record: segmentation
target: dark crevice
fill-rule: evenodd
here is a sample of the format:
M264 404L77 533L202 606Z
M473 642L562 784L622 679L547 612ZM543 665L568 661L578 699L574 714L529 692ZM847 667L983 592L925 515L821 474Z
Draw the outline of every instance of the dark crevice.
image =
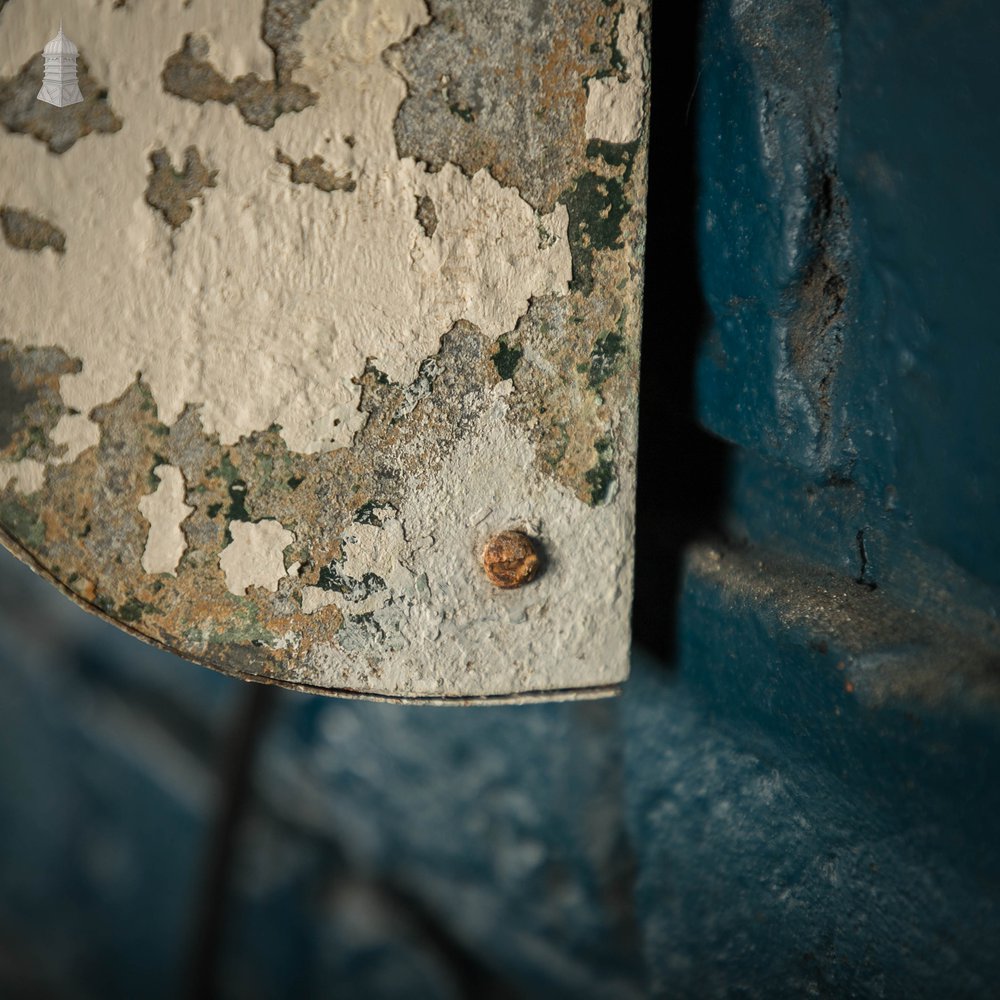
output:
M801 381L819 423L821 452L827 454L831 446L832 395L841 360L849 288L846 249L847 210L834 167L825 161L817 166L817 176L811 186L812 213L809 230L810 257L789 296L795 307L789 323L788 344L790 365Z
M720 533L729 446L703 429L696 418L695 362L708 316L700 285L696 228L697 51L701 4L690 4L659 11L651 18L652 76L648 218L639 404L636 569L633 621L635 639L665 660L674 656L677 603L680 595L681 563L686 545L699 536Z
M868 564L868 556L864 538L864 529L859 529L856 535L856 542L859 559L859 574L856 579L856 583L863 585L872 590L877 589L877 583L872 580L867 576Z

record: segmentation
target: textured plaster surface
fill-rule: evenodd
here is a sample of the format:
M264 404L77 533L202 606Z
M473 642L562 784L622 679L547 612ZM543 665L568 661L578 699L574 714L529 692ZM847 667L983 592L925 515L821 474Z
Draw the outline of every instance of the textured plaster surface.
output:
M451 699L608 691L626 676L644 195L645 8L601 3L541 5L532 41L512 39L499 76L489 74L500 50L468 48L503 12L475 3L459 18L449 6L406 0L267 2L240 19L199 0L118 6L99 3L71 32L120 127L49 152L36 129L7 126L0 201L60 226L66 250L39 254L0 244L0 273L11 292L0 304L0 451L0 520L9 543L82 602L155 642L230 673L319 690L398 698ZM46 38L57 6L14 1L0 13L0 69L8 101L21 102L34 37ZM456 163L435 156L457 112L420 96L425 74L447 74L457 90L492 80L498 107L516 95L519 114L464 118ZM509 527L532 534L545 557L543 574L520 590L500 593L478 565L486 536ZM642 97L619 142L592 138L585 126L589 84L612 77ZM533 125L563 90L569 96L548 134ZM530 134L541 146L517 161L517 144Z
M152 471L159 482L156 491L139 500L139 509L150 525L141 565L146 573L167 573L175 575L178 564L186 548L186 542L181 527L182 522L195 510L184 503L184 476L178 468L168 465L159 465Z

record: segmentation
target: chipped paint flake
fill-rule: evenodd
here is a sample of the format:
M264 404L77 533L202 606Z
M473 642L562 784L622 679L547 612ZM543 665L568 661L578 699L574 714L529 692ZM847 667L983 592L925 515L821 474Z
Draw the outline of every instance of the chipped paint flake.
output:
M302 594L302 608L307 615L333 604L353 615L364 615L383 608L393 593L409 589L413 580L413 573L400 561L406 551L406 539L401 522L390 516L393 512L391 508L376 508L373 513L382 525L368 524L354 524L343 541L345 557L337 566L337 578L340 590L323 587L304 586ZM370 581L374 579L378 582L373 586Z
M451 164L436 172L397 154L392 123L407 85L382 54L430 19L423 4L414 0L360 0L349 5L322 3L301 28L302 63L295 77L319 96L315 105L278 119L269 133L250 126L223 104L194 105L164 92L158 73L186 34L196 31L208 38L212 57L261 46L247 35L252 18L205 19L204 4L138 4L126 20L102 5L79 23L77 45L99 67L126 127L86 149L52 157L35 143L9 143L0 183L0 200L60 219L68 239L52 281L38 281L37 258L0 245L0 273L6 293L0 301L0 328L11 331L19 344L56 344L83 362L82 370L61 378L64 403L83 413L121 396L138 372L150 387L162 422L171 425L189 404L198 405L203 427L226 444L276 423L291 450L309 453L350 445L361 425L359 376L369 358L393 380L408 384L456 320L470 321L491 339L513 328L534 296L566 293L572 273L565 206L541 217L513 188L504 188L484 169L470 177ZM179 163L185 148L197 148L218 173L211 196L196 202L192 221L171 231L145 202L141 165L166 136L177 137L164 152ZM297 163L321 154L331 170L356 177L356 189L335 200L311 184L294 184L275 156L276 147ZM40 0L4 10L4 36L13 39L44 37L60 14L55 0ZM415 199L425 196L437 206L437 227L429 239L414 213ZM555 238L539 246L539 226ZM325 141L350 135L353 145Z
M304 614L311 615L325 608L339 603L339 596L336 592L314 586L303 587L301 598L301 607Z
M185 484L181 470L173 466L164 464L156 467L153 472L160 482L155 492L141 498L138 507L143 516L150 524L141 564L146 573L162 573L176 575L177 566L187 547L181 524L196 508L184 504Z
M642 124L647 71L644 40L639 25L639 9L629 3L621 13L618 26L617 47L625 65L626 78L610 77L593 78L588 81L588 96L586 108L586 138L621 144L632 142L638 137Z
M232 521L229 527L233 541L220 553L219 564L225 575L227 587L231 594L244 595L249 587L260 587L271 592L276 592L279 580L287 575L283 553L285 548L295 542L295 535L283 527L280 522L268 519L258 522Z
M98 444L100 439L100 428L84 414L64 414L50 433L50 439L55 445L66 448L64 453L52 459L53 464L66 464L74 462L83 451Z
M15 491L27 495L33 493L41 489L44 484L45 476L45 467L43 463L35 460L26 458L15 462L0 462L0 490L13 482Z

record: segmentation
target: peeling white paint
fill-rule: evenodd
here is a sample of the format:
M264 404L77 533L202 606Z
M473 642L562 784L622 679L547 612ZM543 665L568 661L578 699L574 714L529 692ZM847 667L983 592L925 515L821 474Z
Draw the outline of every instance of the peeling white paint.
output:
M378 508L373 513L381 522L381 527L371 524L353 524L343 541L344 559L337 565L341 575L360 589L366 574L373 574L385 583L385 589L375 589L371 593L357 596L312 586L304 587L302 593L302 610L308 614L334 604L350 614L363 614L383 608L393 593L407 589L412 584L413 572L398 561L406 539L401 522L390 516L393 512L391 508Z
M244 595L249 587L256 586L275 593L279 580L287 574L283 553L284 549L295 541L295 535L277 521L268 519L257 522L232 521L228 524L233 541L220 552L219 564L225 575L227 589L233 594Z
M571 275L565 206L542 218L512 189L502 187L484 170L469 178L451 164L434 173L397 154L391 124L407 89L385 52L429 19L421 0L331 0L318 6L301 29L303 62L295 77L320 95L317 106L281 117L269 132L247 125L233 106L186 101L164 92L159 73L189 32L209 37L209 59L231 74L251 68L265 74L258 17L224 17L207 1L143 0L123 13L101 3L73 24L74 38L125 125L115 134L86 136L57 157L31 136L3 133L0 200L55 219L66 232L66 253L41 257L0 245L0 324L20 345L55 344L83 362L82 371L61 377L63 400L82 414L121 395L139 372L152 391L161 421L171 425L187 404L199 404L202 424L225 444L277 422L291 450L314 453L351 443L364 418L358 411L360 388L352 382L369 358L392 378L406 384L456 320L469 320L491 338L513 328L532 296L566 291ZM193 202L194 216L173 233L144 200L151 150L164 145L177 165L191 143L217 173L216 185ZM49 36L62 11L58 0L9 3L0 16L0 72L12 75ZM337 172L351 171L357 190L330 193L290 182L287 168L275 162L276 147L295 159L320 154ZM423 194L435 202L439 225L429 240L415 217L416 198ZM60 432L82 445L85 424L79 421ZM539 247L539 224L556 237L551 246Z
M55 344L84 363L81 372L61 378L63 400L80 412L64 418L50 435L68 463L99 440L99 428L83 414L120 396L140 373L168 425L193 403L205 429L226 444L277 422L290 449L314 453L350 444L363 422L356 379L369 359L393 379L408 385L454 321L466 319L491 338L513 329L535 295L566 293L572 270L564 205L541 217L512 189L502 187L484 170L469 178L451 163L435 173L397 153L391 125L406 91L390 48L429 20L421 0L322 0L301 30L303 62L295 78L320 95L318 106L281 117L270 132L248 126L233 106L194 103L163 93L159 72L189 32L209 37L209 59L229 77L250 70L270 76L270 55L259 39L259 17L231 18L208 0L141 0L123 14L100 2L74 30L74 37L125 124L118 134L86 136L60 157L29 136L0 134L0 199L57 221L68 237L65 255L17 253L0 242L0 324L19 345ZM379 695L438 697L505 695L611 686L627 676L631 586L634 413L625 412L614 434L626 447L615 459L620 492L613 507L591 507L535 469L533 444L507 412L514 384L501 381L452 450L426 462L427 440L395 443L386 467L415 470L401 483L402 509L376 511L382 526L354 524L343 534L338 573L360 587L346 593L303 584L298 561L285 568L285 552L297 537L276 520L229 522L232 541L217 557L228 591L239 596L256 586L280 595L267 603L290 615L297 595L305 615L336 604L345 625L325 642L316 640L284 665L283 681ZM625 143L640 135L647 72L638 10L629 4L620 18L618 40L628 78L589 81L587 136ZM164 145L178 166L188 145L196 145L218 183L193 202L193 217L174 233L144 201L151 150ZM186 547L181 525L188 513L180 470L160 465L160 486L139 505L150 524L143 569L174 574ZM524 589L501 592L488 583L478 561L486 536L513 526L542 538L550 568ZM60 9L55 0L15 0L0 13L0 74L12 75L49 34ZM319 154L330 168L357 180L356 191L328 193L289 181L288 168L274 161L277 148L295 160ZM29 460L0 466L0 485L40 489L46 468ZM417 197L433 199L439 225L429 239L415 217ZM271 643L274 649L298 648L301 636L292 629ZM384 588L363 585L368 573L381 578ZM467 398L469 411L481 406L478 392Z
M44 485L45 475L45 465L35 460L26 458L16 462L0 461L0 490L12 482L16 491L27 495L38 491Z
M100 439L100 427L84 414L76 414L64 414L50 433L50 439L56 446L66 446L66 451L61 455L51 460L53 464L70 464L87 448L97 445Z
M619 684L628 674L634 457L623 454L617 463L620 493L613 509L586 506L533 468L531 441L506 418L507 402L497 395L448 458L436 468L421 471L403 488L404 507L377 549L374 538L345 545L346 563L354 574L377 563L390 585L369 608L370 620L357 620L358 609L335 595L332 599L348 617L333 641L314 645L301 661L290 666L290 680L403 696L446 697L567 689ZM516 590L497 590L487 580L478 559L486 537L507 528L523 529L543 540L549 567L534 583ZM367 651L369 656L344 656L351 651ZM383 633L373 640L373 627Z
M638 7L627 4L621 12L618 24L617 47L624 61L627 79L621 80L616 77L594 78L587 81L588 93L585 128L588 139L596 139L614 143L629 143L638 138L642 124L647 71L645 44L639 25L640 12Z
M149 524L146 544L141 563L144 571L151 574L162 573L176 575L176 569L187 547L181 524L196 508L184 504L185 483L181 469L163 463L153 470L159 481L156 491L141 498L138 505L140 511Z

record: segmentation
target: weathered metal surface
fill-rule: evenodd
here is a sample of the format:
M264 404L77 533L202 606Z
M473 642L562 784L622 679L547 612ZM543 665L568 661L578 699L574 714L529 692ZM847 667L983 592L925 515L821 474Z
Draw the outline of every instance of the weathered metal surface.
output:
M646 174L647 10L642 2L450 5L406 0L271 0L239 14L202 2L97 3L66 29L80 49L84 104L62 109L33 107L42 45L59 21L58 4L12 1L2 8L0 200L6 219L0 252L3 425L0 429L0 523L5 543L82 603L142 637L233 675L319 691L432 701L610 693L627 674L638 343ZM512 528L539 539L546 571L520 589L495 589L479 562L486 538Z

